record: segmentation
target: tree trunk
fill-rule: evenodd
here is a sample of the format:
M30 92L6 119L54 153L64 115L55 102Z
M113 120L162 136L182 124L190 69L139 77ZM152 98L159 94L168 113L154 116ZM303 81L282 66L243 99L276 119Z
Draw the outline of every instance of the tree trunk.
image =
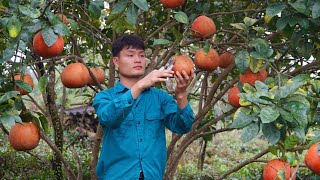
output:
M198 169L202 171L203 170L203 166L205 158L206 149L207 147L207 142L209 141L205 140L202 140L201 142L200 153L199 151L198 165Z
M49 72L48 70L49 76L49 82L47 88L46 86L47 94L47 106L49 110L49 114L50 114L54 131L54 135L55 145L57 146L61 153L63 153L63 129L62 124L60 120L58 111L56 106L55 99L55 93L54 89L55 81L55 67L54 65L51 61L49 64ZM62 163L61 162L57 156L57 155L54 151L53 166L54 174L56 179L63 179L62 167Z

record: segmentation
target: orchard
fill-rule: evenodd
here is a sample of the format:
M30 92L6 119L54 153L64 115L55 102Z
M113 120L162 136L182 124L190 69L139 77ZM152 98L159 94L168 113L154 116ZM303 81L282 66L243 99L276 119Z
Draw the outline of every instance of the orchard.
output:
M125 34L135 34L143 37L146 48L147 67L146 72L162 68L170 59L175 58L173 70L180 72L184 70L189 74L194 70L195 76L188 90L190 104L195 114L195 118L192 131L184 135L167 132L167 160L164 179L196 179L200 178L215 179L313 179L320 178L320 2L316 0L269 1L261 0L208 1L194 0L55 0L51 1L39 0L1 0L0 5L0 131L0 179L11 179L15 177L19 179L97 179L95 173L103 132L91 107L93 99L98 92L113 87L119 78L117 70L112 61L111 45L116 38ZM165 82L154 85L174 95L174 91ZM238 145L228 142L232 140L239 140ZM74 121L70 121L70 114L74 114Z

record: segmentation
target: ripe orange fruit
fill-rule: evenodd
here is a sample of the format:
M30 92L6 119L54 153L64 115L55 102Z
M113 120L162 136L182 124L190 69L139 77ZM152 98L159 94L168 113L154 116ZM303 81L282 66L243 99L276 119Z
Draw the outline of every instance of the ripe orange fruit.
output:
M212 71L216 69L218 67L219 57L218 53L213 49L211 48L207 54L205 54L204 50L201 48L200 50L196 52L194 59L195 60L195 64L198 68L203 70Z
M320 176L320 159L319 152L320 154L320 149L318 149L319 142L314 144L308 149L304 159L306 165L309 169L315 173Z
M169 8L176 8L183 5L185 2L185 0L160 0L160 1L163 5L164 7Z
M172 71L173 70L175 72L180 72L178 73L182 74L182 70L184 70L189 76L191 75L191 71L194 67L194 64L191 58L187 56L182 55L178 55L174 57L175 61L173 65Z
M90 69L96 78L100 83L103 83L105 79L105 73L103 69L99 67L95 67L97 68L90 68ZM88 85L96 85L96 84L89 74L89 80Z
M36 54L42 57L47 58L54 57L59 55L62 53L64 46L64 41L62 36L60 35L58 35L58 39L56 41L52 46L48 47L44 40L42 35L40 31L34 36L33 41L33 49L35 53Z
M219 60L219 65L217 65L221 68L226 68L233 63L235 59L234 55L230 52L226 52L222 54L221 53Z
M194 37L199 38L199 37L204 38L209 38L213 36L213 32L214 34L216 32L216 28L215 24L212 19L208 18L210 17L204 16L203 15L198 17L192 22L191 28L193 32Z
M28 74L24 74L24 75L23 79L21 78L21 74L19 73L15 75L14 78L15 81L19 80L23 80L24 83L28 84L33 90L34 84L32 77ZM29 92L16 86L14 88L15 90L20 92L21 95L25 95L30 93Z
M65 67L62 72L61 75L61 80L64 86L68 88L80 88L85 86L88 84L89 80L90 77L89 72L85 65L81 64L83 63L72 63Z
M57 15L61 22L65 23L63 24L68 24L69 23L66 16L64 14L58 13Z
M18 123L11 127L9 134L9 141L12 148L18 151L24 151L31 150L38 146L40 140L40 136L38 127L35 123L31 122L23 122L22 124Z
M236 85L232 88L231 88L228 94L228 100L229 104L237 108L241 107L240 102L239 104L240 98L239 93L241 93L237 85Z
M254 85L255 81L259 80L259 81L263 82L267 77L267 73L266 70L262 70L256 73L254 73L248 68L246 72L244 73L246 74L240 74L240 81L242 84L247 83L252 84L250 85Z
M280 178L277 173L281 171L282 169L285 173L285 176L286 180L289 180L291 175L291 170L294 169L290 167L290 164L283 160L279 159L272 159L274 160L270 160L265 166L263 172L263 180L280 180ZM290 179L295 180L295 176L294 176Z

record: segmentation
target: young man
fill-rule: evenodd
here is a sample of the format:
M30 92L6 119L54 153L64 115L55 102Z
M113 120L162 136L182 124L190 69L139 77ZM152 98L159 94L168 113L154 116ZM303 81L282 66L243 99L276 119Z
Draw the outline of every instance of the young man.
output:
M174 74L173 70L154 70L145 77L146 60L144 50L145 49L142 38L132 35L126 35L116 40L112 46L113 62L115 66L119 69L119 77L120 79L114 87L100 92L94 98L93 105L97 114L100 123L103 129L103 143L96 170L97 175L99 179L114 180L136 180L140 179L153 180L159 180L163 179L166 161L166 150L165 127L176 133L183 134L190 131L194 120L193 112L187 100L188 93L186 90L194 76L194 71L189 77L186 72ZM165 82L168 78L175 77L177 84L175 91L176 101L168 94L164 91L156 88L151 88L156 82Z

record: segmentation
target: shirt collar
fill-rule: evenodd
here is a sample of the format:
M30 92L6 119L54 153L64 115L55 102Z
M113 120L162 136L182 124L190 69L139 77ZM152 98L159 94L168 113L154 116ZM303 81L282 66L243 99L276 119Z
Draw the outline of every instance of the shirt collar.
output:
M119 79L114 87L116 93L123 92L127 92L125 91L130 90L128 88L123 85L120 81ZM151 88L147 88L143 91L149 91L150 89Z

